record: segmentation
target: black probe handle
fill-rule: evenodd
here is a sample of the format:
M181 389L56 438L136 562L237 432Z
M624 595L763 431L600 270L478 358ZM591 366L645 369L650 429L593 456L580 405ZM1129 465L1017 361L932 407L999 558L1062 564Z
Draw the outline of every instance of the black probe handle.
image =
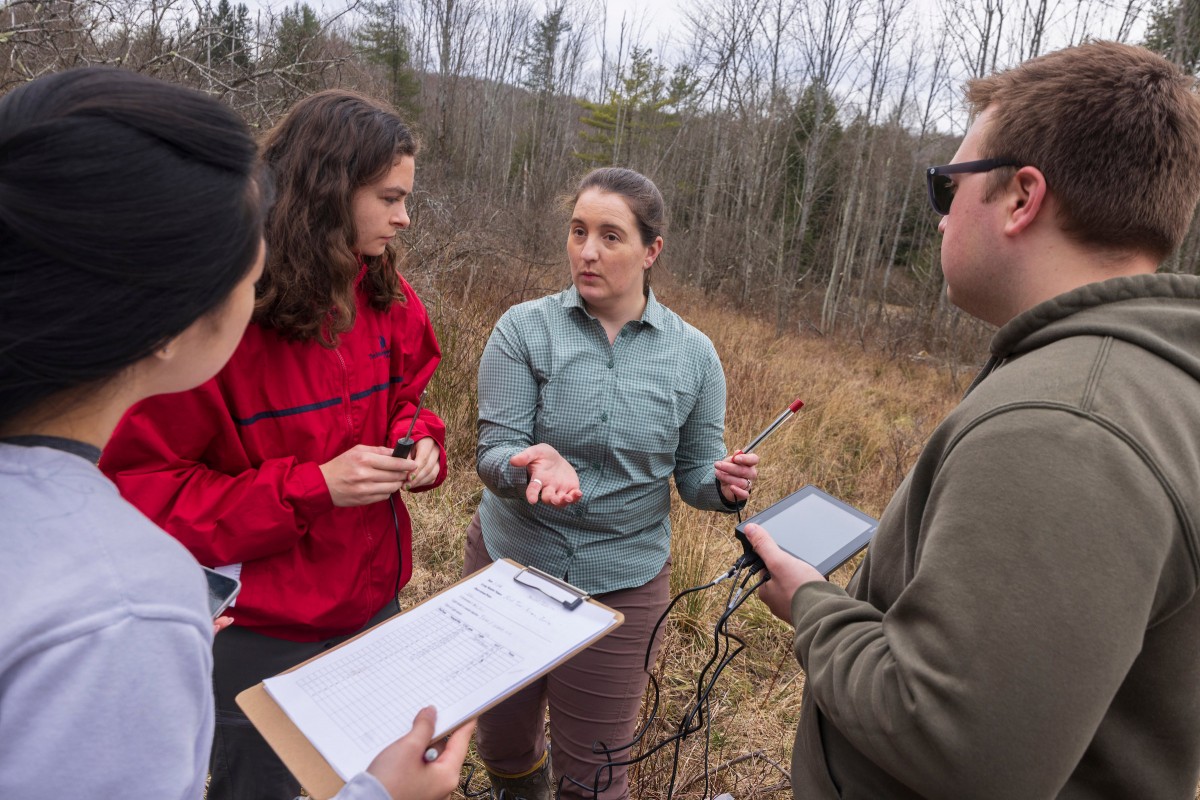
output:
M408 457L416 441L407 436L398 440L392 453L392 457L399 458L408 458Z

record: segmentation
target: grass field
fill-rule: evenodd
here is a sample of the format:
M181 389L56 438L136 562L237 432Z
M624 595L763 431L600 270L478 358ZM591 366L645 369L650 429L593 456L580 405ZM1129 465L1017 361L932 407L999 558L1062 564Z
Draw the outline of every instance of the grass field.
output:
M932 428L951 408L974 370L969 366L953 370L925 357L888 357L836 339L796 334L774 339L770 326L678 288L657 289L660 299L712 338L723 363L729 387L726 444L732 449L747 442L799 394L807 406L759 450L763 458L750 514L811 482L878 517ZM566 280L564 272L544 271L516 283L527 288L516 293L511 280L466 294L411 277L435 319L446 357L430 391L429 405L448 422L449 477L440 489L408 500L414 521L415 573L401 600L409 606L457 579L461 567L465 530L483 489L474 472L475 420L475 367L492 324L508 304L559 288ZM710 796L729 790L739 799L781 792L788 794L787 769L804 679L791 652L790 627L774 619L755 598L739 610L729 627L749 645L722 675L711 701ZM645 740L652 743L670 734L694 688L695 677L712 651L712 628L728 595L719 589L688 597L671 615L657 669L663 699L658 723ZM707 581L724 572L741 551L733 538L734 517L691 509L675 499L672 592ZM704 736L688 738L680 753L675 793L680 798L704 797ZM665 750L632 770L633 797L664 798L672 760ZM849 564L833 576L843 584L852 572Z

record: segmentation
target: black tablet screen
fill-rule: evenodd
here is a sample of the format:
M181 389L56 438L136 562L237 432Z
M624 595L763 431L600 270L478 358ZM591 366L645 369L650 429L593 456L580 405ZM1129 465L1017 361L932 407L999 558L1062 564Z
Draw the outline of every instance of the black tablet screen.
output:
M738 529L751 522L761 525L784 550L814 566L824 574L831 572L864 547L869 541L877 525L877 520L812 486L807 486L747 520Z

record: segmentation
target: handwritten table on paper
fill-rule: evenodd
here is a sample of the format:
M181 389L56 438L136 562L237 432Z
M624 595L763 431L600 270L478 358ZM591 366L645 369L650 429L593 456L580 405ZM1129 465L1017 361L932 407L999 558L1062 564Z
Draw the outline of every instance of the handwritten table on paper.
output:
M541 672L557 664L576 649L618 623L610 609L585 602L572 611L536 588L514 581L521 568L501 560L411 610L381 624L358 639L298 669L264 681L269 694L345 781L362 771L384 747L409 731L416 712L428 704L438 708L437 738Z

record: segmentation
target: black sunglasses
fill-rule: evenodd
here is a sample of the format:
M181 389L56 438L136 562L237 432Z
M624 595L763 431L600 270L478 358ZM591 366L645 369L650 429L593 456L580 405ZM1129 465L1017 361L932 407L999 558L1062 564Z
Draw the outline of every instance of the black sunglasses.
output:
M954 174L987 172L1002 167L1020 167L1025 165L1011 158L993 158L981 160L929 167L926 172L929 200L934 211L941 216L948 215L954 196L953 182L948 176Z

